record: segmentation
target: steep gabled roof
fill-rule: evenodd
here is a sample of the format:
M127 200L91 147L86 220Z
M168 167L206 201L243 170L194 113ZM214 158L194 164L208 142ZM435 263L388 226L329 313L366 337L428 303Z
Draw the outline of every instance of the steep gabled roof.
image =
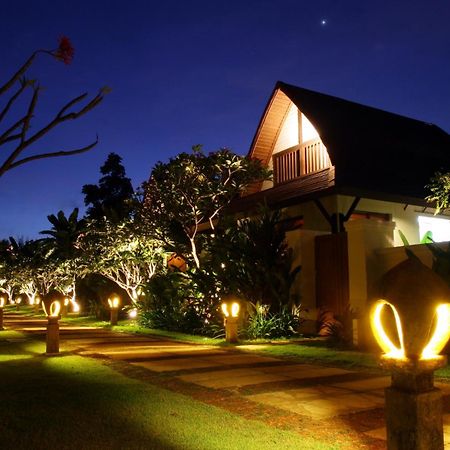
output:
M340 188L352 188L418 198L425 197L425 187L436 170L449 169L450 163L450 136L440 128L434 125L328 95L293 86L282 82L278 82L262 118L248 155L261 159L265 164L269 161L273 147L282 126L291 101L306 115L318 132L328 151L332 163L335 167L335 185Z

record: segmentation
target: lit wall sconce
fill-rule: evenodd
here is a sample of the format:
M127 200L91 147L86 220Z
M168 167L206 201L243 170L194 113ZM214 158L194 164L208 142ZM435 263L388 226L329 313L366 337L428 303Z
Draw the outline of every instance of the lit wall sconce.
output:
M230 343L234 343L238 342L238 318L240 307L239 303L235 302L223 302L221 306L222 312L224 316L224 323L226 335L226 342Z
M388 449L409 450L428 449L432 450L443 449L442 400L442 393L434 387L434 370L445 365L448 359L440 354L450 338L450 289L442 279L418 260L410 258L387 272L381 280L378 297L371 310L371 327L375 338L383 352L380 361L382 366L390 370L392 377L392 386L386 389L386 413Z
M109 297L108 302L110 309L110 323L112 326L117 325L118 321L118 315L120 304L120 298L116 296L117 297L110 298Z
M49 311L47 311L44 301L42 305L44 312L47 317L47 324L46 347L46 354L50 356L54 355L59 354L59 324L61 307L61 303L58 301L53 301L50 306Z
M6 304L6 301L4 297L0 297L0 330L4 330L3 322L3 318L4 308Z

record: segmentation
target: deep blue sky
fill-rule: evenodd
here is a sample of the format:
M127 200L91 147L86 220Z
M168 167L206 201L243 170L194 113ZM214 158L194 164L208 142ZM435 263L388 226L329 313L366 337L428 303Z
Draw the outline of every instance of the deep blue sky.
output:
M42 56L29 73L45 87L36 116L36 127L47 119L67 100L87 90L94 94L99 87L109 85L113 90L97 109L76 122L69 123L35 146L36 151L51 151L85 145L99 134L100 144L92 152L78 156L35 162L13 170L0 179L0 236L33 237L48 225L46 215L62 209L69 213L75 206L83 207L82 185L98 181L100 166L110 151L119 153L135 186L147 179L153 164L201 142L208 151L227 146L239 153L246 153L275 81L279 80L435 123L450 133L450 5L448 0L416 1L304 0L252 1L85 1L0 1L0 80L4 81L35 48L55 48L57 37L63 34L70 37L76 49L74 62L69 67Z

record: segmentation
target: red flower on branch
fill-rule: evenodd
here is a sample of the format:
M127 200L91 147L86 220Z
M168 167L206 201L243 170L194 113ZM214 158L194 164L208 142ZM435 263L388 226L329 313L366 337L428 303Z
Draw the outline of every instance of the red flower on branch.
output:
M70 40L67 36L61 36L59 39L59 45L57 50L55 51L54 56L65 64L71 64L75 51L73 46Z

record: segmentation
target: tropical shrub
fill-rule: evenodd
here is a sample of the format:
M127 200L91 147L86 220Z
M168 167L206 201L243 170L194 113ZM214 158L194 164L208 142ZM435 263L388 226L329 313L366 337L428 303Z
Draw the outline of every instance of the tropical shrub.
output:
M141 311L140 320L141 325L147 327L213 336L217 333L217 326L220 322L217 302L205 298L199 291L193 280L192 274L176 271L156 275L146 284L144 301L140 302L139 307Z
M288 307L299 303L299 299L292 295L291 289L301 269L300 265L293 267L293 253L286 241L286 234L280 225L281 213L262 207L258 214L254 217L231 222L217 231L209 249L212 260L210 266L222 286L226 287L229 292L255 304L268 305L271 312L282 312L284 306Z
M302 321L301 314L301 306L296 306L290 307L283 305L277 313L269 313L269 305L258 304L249 303L249 315L247 323L243 331L243 335L248 339L271 338L287 338L298 334L298 331Z

